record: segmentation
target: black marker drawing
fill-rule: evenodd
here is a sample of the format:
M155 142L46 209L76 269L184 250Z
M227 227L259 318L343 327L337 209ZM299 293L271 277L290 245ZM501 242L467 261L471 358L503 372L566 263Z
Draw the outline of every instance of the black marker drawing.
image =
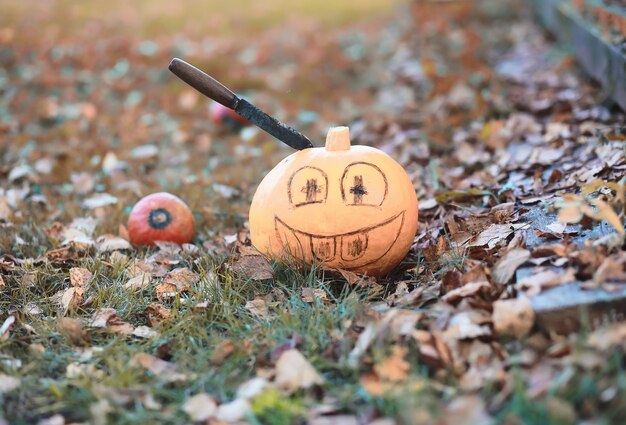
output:
M344 202L349 206L381 206L384 202L387 196L388 190L388 181L384 172L376 165L366 162L355 162L348 165L345 169L341 179L341 195ZM374 169L376 173L369 173L368 182L369 191L365 189L363 174L362 172L354 175L352 187L347 180L351 170L354 166L366 166ZM384 191L381 200L376 199L368 201L364 199L365 195L372 195L376 192L371 188L376 186L376 176L380 175L384 186ZM348 201L346 192L353 194L353 198ZM349 185L349 190L346 190Z
M318 167L305 166L300 168L291 175L287 184L287 191L289 203L297 207L312 204L325 202L328 194L328 175ZM300 175L304 176L305 180L300 179ZM303 193L304 197L297 195ZM294 188L294 184L298 186Z
M307 181L306 186L303 187L301 191L305 193L306 193L306 203L310 203L316 201L317 194L321 192L320 188L319 188L317 183L317 179L307 179Z
M298 248L300 255L323 262L332 262L337 256L336 249L340 250L339 254L340 258L339 265L348 270L376 262L388 253L399 237L405 218L405 210L375 225L362 228L354 231L332 235L319 235L293 228L275 215L275 226L276 236L287 252ZM391 230L397 228L394 235L380 252L372 252L367 250L372 249L369 245L369 235L372 231L381 230ZM357 261L364 258L365 262ZM371 254L366 257L367 252Z
M354 185L350 189L350 193L354 194L354 199L353 203L356 205L362 204L363 197L367 192L364 186L363 181L363 177L360 175L354 175Z

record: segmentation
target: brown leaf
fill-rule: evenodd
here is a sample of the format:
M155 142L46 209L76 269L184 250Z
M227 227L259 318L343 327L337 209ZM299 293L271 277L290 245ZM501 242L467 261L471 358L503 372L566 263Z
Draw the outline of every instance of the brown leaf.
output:
M182 407L182 409L189 417L193 422L204 422L214 415L217 411L217 403L211 396L205 393L199 393L186 400Z
M303 301L309 303L313 303L317 299L324 302L329 300L326 291L320 288L310 288L306 287L301 289L301 297Z
M96 244L99 252L109 252L121 250L131 250L132 248L131 244L127 240L115 235L110 234L106 234L101 236L96 239Z
M148 305L144 311L144 315L145 315L150 325L154 326L158 324L162 321L168 319L172 316L171 310L161 304L157 303L152 303Z
M198 282L199 276L188 268L184 267L185 268L177 268L167 273L163 281L164 284L169 284L174 286L178 292L185 292L190 290L194 283Z
M94 313L90 322L90 326L100 328L105 328L108 332L116 334L128 335L134 331L134 327L120 318L116 310L111 308L103 308Z
M0 196L0 221L8 221L10 216L11 216L11 209L9 204L7 200L4 196Z
M257 298L247 302L245 306L246 309L255 316L262 318L269 318L269 310L265 300L261 298Z
M132 335L140 338L151 339L155 338L159 336L159 333L147 326L139 326L133 329L131 333Z
M489 336L491 335L491 329L485 324L486 320L478 310L472 310L470 311L464 311L456 314L451 317L449 322L448 327L444 333L444 337L448 340L453 339L457 340L462 339L468 339Z
M227 357L231 355L235 349L235 343L230 340L225 340L220 343L215 349L211 357L211 363L217 365L221 365Z
M478 247L486 245L489 249L493 248L499 243L508 237L513 231L512 226L507 224L491 224L488 228L481 232L475 240L468 245L471 246L476 246Z
M140 290L148 287L152 282L152 274L143 272L140 272L135 276L128 280L124 286L124 289L129 290Z
M474 282L468 283L445 294L443 298L444 301L453 304L459 301L460 299L468 297L473 296L479 293L488 291L492 287L488 282L484 281L485 282Z
M570 268L563 272L562 271L548 270L540 268L536 268L533 275L525 277L519 281L516 285L517 288L526 290L527 295L532 296L539 294L543 290L560 284L572 282L576 280L574 270Z
M606 220L619 234L624 235L625 231L624 228L624 224L622 221L609 204L599 199L596 201L598 212L596 218Z
M322 378L315 369L301 353L296 349L290 349L282 353L276 364L275 386L288 392L293 392L299 389L305 389L315 385L320 385L324 382Z
M116 310L111 308L102 308L94 313L90 322L89 321L89 326L99 328L103 328L107 326L110 321L115 321L119 319L119 317Z
M235 258L231 265L234 272L241 277L245 279L250 279L255 281L273 279L274 275L274 272L270 263L267 258L259 254L253 255L242 255L237 258Z
M616 282L622 282L626 281L626 252L622 251L614 256L606 257L593 275L594 282L601 283L613 281Z
M492 271L492 275L496 283L502 284L506 284L510 281L518 267L525 263L530 257L530 253L528 250L520 248L515 248L510 250L496 262Z
M61 334L69 340L72 344L80 346L81 345L86 345L90 340L88 335L84 332L81 321L77 319L71 318L61 317L57 319L57 328Z
M515 299L501 300L494 302L493 307L492 319L495 331L501 334L509 334L518 337L523 337L530 331L534 323L535 317L532 306L528 298L522 296Z
M86 289L84 290L88 290L89 286L93 279L93 275L88 269L78 267L70 268L69 275L70 273L70 283L75 287L81 287Z
M82 304L83 300L84 288L80 287L70 287L62 292L60 299L60 305L62 306L64 313L71 310L74 310Z
M410 336L416 328L417 324L425 315L424 313L406 309L401 309L395 308L396 312L391 319L389 323L389 329L390 333L393 337L404 336Z
M404 359L407 353L407 349L398 345L394 345L392 349L392 355L388 357L381 363L375 366L374 369L377 375L382 379L393 382L400 382L405 380L410 369L410 364Z
M158 358L146 353L137 353L131 358L130 365L133 366L139 366L149 371L164 381L169 382L186 381L189 377L189 376L178 371L178 367L174 364Z
M587 345L595 349L605 352L616 347L623 347L624 343L626 340L626 323L622 322L618 322L594 331L587 337Z
M371 373L360 377L359 381L361 385L370 395L375 396L379 396L390 390L394 385L390 382L383 382L375 373Z

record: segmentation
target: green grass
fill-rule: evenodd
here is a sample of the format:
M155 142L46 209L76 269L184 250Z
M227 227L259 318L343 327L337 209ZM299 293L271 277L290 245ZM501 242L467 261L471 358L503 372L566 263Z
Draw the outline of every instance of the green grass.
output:
M202 390L223 401L231 400L237 387L256 374L255 363L268 359L273 349L296 335L301 339L301 351L315 364L320 365L328 380L344 386L351 381L354 386L358 375L326 360L320 354L333 339L332 332L345 332L344 323L354 319L362 307L360 298L367 294L341 290L336 298L332 292L331 283L321 280L315 271L303 275L283 266L276 271L285 278L273 285L238 280L209 259L184 258L184 264L200 272L201 278L190 293L168 305L172 310L172 318L155 327L160 336L153 340L142 340L132 337L113 336L98 330L90 330L91 345L100 347L86 363L103 375L97 379L87 376L71 380L66 377L66 366L80 357L78 349L58 331L56 324L57 308L45 299L67 284L64 273L57 269L38 269L35 287L25 288L14 282L20 276L8 277L11 292L2 294L0 308L4 310L21 306L34 300L43 313L35 316L20 314L20 322L28 325L29 332L19 325L11 339L0 342L0 350L5 356L21 359L23 363L19 373L23 382L19 389L3 397L5 411L12 423L28 423L39 417L61 412L67 419L82 421L90 418L89 406L99 398L97 394L107 388L114 392L133 391L153 395L158 401L171 408L172 416L166 422L187 423L178 410L185 398ZM142 311L154 300L152 288L137 292L128 292L121 287L126 281L120 268L107 266L102 259L92 258L80 264L96 274L91 293L95 301L88 309L71 313L70 317L88 318L93 312L105 307L116 309L122 319L136 325L147 324ZM194 375L195 379L180 385L169 385L144 370L128 366L130 358L137 352L156 353L166 343L169 348L168 358L184 372ZM244 307L246 301L271 291L280 291L286 299L266 320L253 316ZM270 399L260 399L259 416L264 417L276 410L288 416L301 411L296 405L315 402L298 395L293 402L283 398L273 407ZM115 406L111 415L118 423L129 423L139 420L153 420L156 414L136 403L132 406ZM320 302L309 304L301 300L300 288L305 286L324 289L337 303L327 306ZM226 341L235 341L236 348L222 365L211 364L215 349ZM46 349L41 357L34 357L28 347L41 343ZM209 299L209 307L203 312L193 311L193 304ZM11 373L10 369L2 366L3 371Z

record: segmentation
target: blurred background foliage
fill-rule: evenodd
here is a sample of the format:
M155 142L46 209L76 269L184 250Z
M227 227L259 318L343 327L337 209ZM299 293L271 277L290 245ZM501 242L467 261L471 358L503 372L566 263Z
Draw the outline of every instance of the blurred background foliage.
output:
M244 36L288 22L297 22L298 26L308 21L326 27L334 27L367 17L390 13L401 0L262 0L239 0L233 1L209 0L190 0L174 2L166 0L142 0L132 1L120 0L98 1L55 0L49 1L26 0L0 0L0 26L13 29L24 37L40 34L45 25L46 36L66 36L83 32L85 36L98 31L113 31L120 34L132 33L142 37L152 37L172 35L182 31L188 34L230 36ZM38 13L32 13L35 8Z

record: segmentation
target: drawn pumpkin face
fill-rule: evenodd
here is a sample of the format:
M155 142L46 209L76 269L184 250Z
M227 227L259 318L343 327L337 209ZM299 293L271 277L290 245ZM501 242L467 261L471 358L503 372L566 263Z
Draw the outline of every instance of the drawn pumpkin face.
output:
M252 201L249 220L252 244L259 250L271 256L288 257L292 256L310 263L314 262L373 276L384 276L405 257L412 243L417 227L418 210L415 190L404 169L383 151L367 146L351 146L348 127L339 127L329 130L324 148L312 148L296 152L283 160L260 183Z

